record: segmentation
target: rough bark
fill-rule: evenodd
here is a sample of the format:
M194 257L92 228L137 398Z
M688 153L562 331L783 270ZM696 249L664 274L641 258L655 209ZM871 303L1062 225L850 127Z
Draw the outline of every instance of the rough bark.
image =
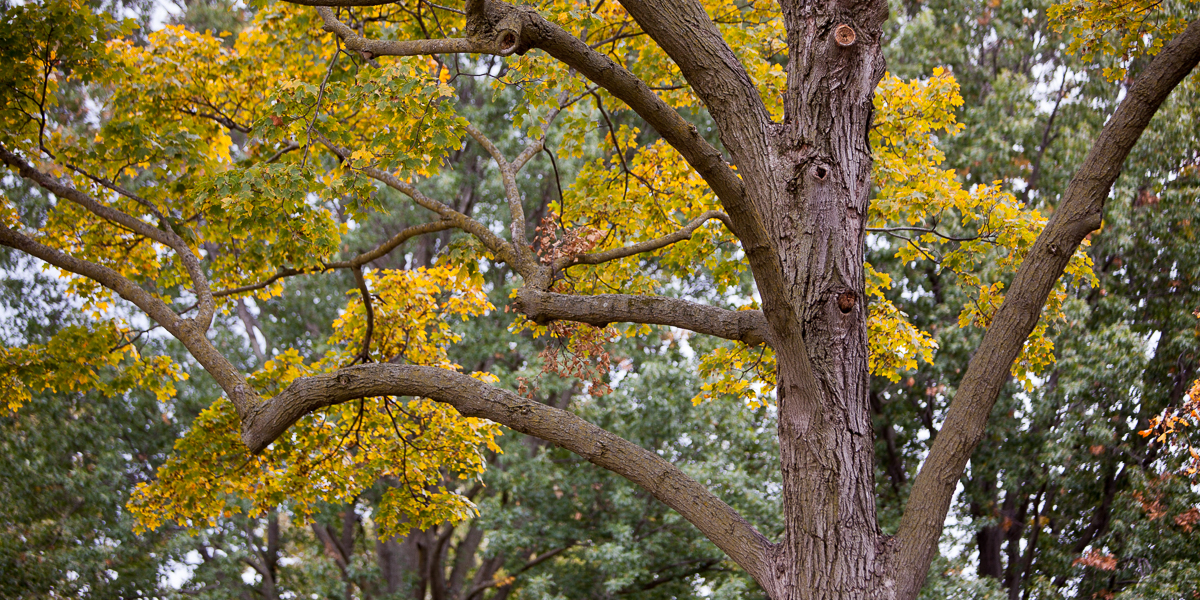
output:
M673 326L709 335L742 342L754 346L769 340L769 330L762 312L754 310L733 311L673 298L613 294L573 296L523 288L519 291L513 308L539 324L554 320L568 320L602 326L617 322L641 323Z

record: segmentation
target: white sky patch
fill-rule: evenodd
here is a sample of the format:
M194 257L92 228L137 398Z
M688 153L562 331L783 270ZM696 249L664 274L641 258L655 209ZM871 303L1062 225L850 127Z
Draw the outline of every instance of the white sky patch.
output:
M196 567L202 563L202 558L198 551L192 550L185 555L182 562L168 562L163 566L163 570L160 574L160 580L164 586L178 590L191 579L194 574Z
M1155 354L1161 338L1161 331L1153 331L1146 340L1145 349L1145 356L1147 360L1152 360Z

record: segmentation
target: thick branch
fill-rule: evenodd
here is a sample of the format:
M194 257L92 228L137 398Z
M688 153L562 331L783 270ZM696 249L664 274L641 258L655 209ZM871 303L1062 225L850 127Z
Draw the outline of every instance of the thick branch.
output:
M661 237L620 248L616 248L600 252L583 254L561 258L555 262L553 266L555 270L560 270L576 264L598 264L660 249L683 240L690 239L694 232L707 221L715 219L719 220L732 229L728 216L719 211L708 211L690 222L679 230Z
M733 225L733 231L743 244L759 285L771 291L783 289L782 277L762 220L748 204L743 184L718 150L702 138L694 125L684 119L652 91L645 83L607 56L596 51L561 28L532 13L526 13L530 15L522 31L522 43L543 50L608 91L635 111L701 175L720 200Z
M457 53L491 54L505 56L512 54L517 48L517 33L511 29L503 30L493 39L452 38L448 39L402 40L378 40L365 38L343 23L337 20L332 9L321 5L317 10L325 24L324 28L340 37L347 49L366 54L370 57L383 56L414 56Z
M206 340L205 329L191 320L181 318L163 302L131 281L110 268L77 258L61 251L44 245L31 238L0 224L0 243L40 259L58 268L96 281L137 306L179 340L221 386L235 406L240 416L245 416L256 401L257 396L247 384L241 373Z
M691 87L705 104L717 125L723 143L729 150L743 180L759 183L760 190L772 189L767 183L777 179L769 132L771 119L751 79L702 5L694 0L622 0L622 4L638 24L673 60ZM709 177L689 157L689 162L701 173L717 193L734 226L733 231L741 239L770 319L778 332L786 337L799 340L798 328L783 299L790 297L780 274L776 248L765 231L773 209L765 197L724 195Z
M705 104L720 129L723 141L739 159L736 146L764 143L770 118L756 88L742 65L702 5L695 0L623 0L621 4L639 25L674 61L691 87ZM739 160L739 169L747 167ZM759 162L766 163L764 154Z
M184 321L163 302L136 284L110 268L77 258L54 248L42 244L31 238L0 224L0 243L42 260L60 269L94 280L137 306L174 335Z
M365 397L392 396L422 396L451 405L463 416L489 419L516 430L552 442L632 481L686 518L765 587L771 579L768 564L769 542L734 510L700 484L657 455L571 414L486 384L461 373L432 367L385 364L372 364L345 368L333 373L299 379L243 421L242 439L253 452L261 451L303 415L321 408Z
M972 453L983 436L987 420L1001 388L1009 378L1011 366L1037 322L1049 294L1084 237L1100 226L1104 203L1128 153L1168 95L1200 61L1200 20L1193 22L1152 60L1130 89L1113 117L1107 122L1046 227L1018 271L1010 289L968 367L942 427L915 481L895 542L894 569L900 598L914 597L922 585L939 538L954 490Z
M617 322L641 323L672 326L700 333L742 342L754 346L770 340L769 328L762 312L755 310L734 311L674 298L611 294L583 296L574 296L540 291L525 287L518 292L514 308L536 322L542 323L554 320L566 320L602 326Z
M718 150L702 138L694 125L688 122L653 92L645 83L607 56L598 52L559 26L546 20L530 9L518 8L501 1L478 2L468 3L468 21L499 23L492 28L478 27L481 45L488 40L503 38L508 32L515 32L519 38L514 52L519 54L533 48L541 49L602 87L624 102L640 116L702 176L720 200L733 225L732 230L741 241L764 297L784 292L783 279L762 219L751 207L745 197L743 184ZM766 114L759 99L757 108L747 103L750 116L755 119ZM738 85L750 83L735 59L725 67L742 71ZM715 27L705 14L706 32L715 32ZM691 39L686 31L680 37L684 45ZM792 323L780 323L780 329L792 329ZM341 35L346 32L341 29L334 29ZM750 93L758 94L750 84ZM760 135L754 139L766 140ZM746 102L753 101L746 95Z
M199 301L199 313L195 320L205 331L208 327L215 310L215 303L206 277L196 256L179 235L171 231L157 228L131 215L101 203L88 195L59 181L53 177L36 169L22 158L0 146L0 159L9 166L16 169L21 176L35 183L59 197L67 200L103 219L171 248L179 258L193 283L193 290ZM116 192L138 199L130 193L120 189Z
M169 232L157 228L133 216L103 204L80 191L60 182L53 177L36 169L20 157L4 148L0 147L0 159L9 166L16 169L20 175L59 197L74 203L97 216L171 248L174 242Z

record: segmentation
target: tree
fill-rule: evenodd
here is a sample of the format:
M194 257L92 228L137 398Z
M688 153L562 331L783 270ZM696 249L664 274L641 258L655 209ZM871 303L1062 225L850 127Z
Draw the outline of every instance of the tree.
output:
M470 0L460 10L422 4L392 8L266 7L229 50L214 38L171 29L149 37L147 46L105 41L122 33L117 23L61 5L9 9L0 160L55 197L55 209L38 228L6 212L0 242L74 275L72 290L99 316L116 293L178 340L227 395L202 414L135 506L145 521L211 519L240 493L260 512L288 498L302 515L318 500L347 499L384 477L404 480L380 499L380 525L392 532L468 517L472 506L444 483L446 475L472 477L483 469L479 446L495 448L496 422L563 447L633 482L682 515L755 579L769 597L915 597L927 575L956 485L981 438L1001 388L1013 374L1024 380L1049 362L1043 307L1061 311L1063 271L1086 281L1088 264L1078 248L1095 229L1124 159L1163 101L1200 59L1200 22L1136 20L1121 50L1151 52L1047 220L992 185L965 190L941 167L932 132L954 129L955 83L941 71L923 83L885 79L881 45L887 4L625 2L621 6L552 4L535 9ZM609 324L666 325L741 343L706 356L710 392L774 401L778 424L784 532L775 544L704 486L660 456L529 395L537 380L508 391L485 373L462 374L446 350L459 339L446 320L484 316L493 308L482 290L483 271L510 273L518 329L560 340L544 357L549 370L581 379L592 395L607 391L604 343L619 334ZM933 344L883 297L890 279L864 263L866 229L916 238L895 254L906 263L935 248L973 300L959 320L986 328L912 487L895 536L883 535L877 518L869 373L896 377ZM336 322L328 347L280 351L250 378L207 335L217 313L253 292L269 297L283 279L332 270L349 270L359 293ZM474 70L519 85L527 103L510 115L524 148L514 157L454 112L452 78ZM576 165L576 178L557 203L538 205L547 218L528 220L521 172L548 144L582 159L589 140L580 101L593 98L614 154ZM423 183L461 145L461 134L492 156L503 200L480 215L470 193L449 204ZM335 259L341 235L366 223L387 187L439 217L398 230L375 249ZM42 349L5 350L10 371L26 386L95 385L94 374ZM428 268L364 273L364 268L412 237L464 231ZM54 86L66 75L92 83L105 108L100 124L65 127ZM733 310L667 295L670 279L699 273L718 304L733 291L757 297L762 309ZM80 343L145 385L174 373L167 363ZM609 116L614 100L629 108L653 134ZM774 393L731 373L749 364ZM717 142L676 109L701 111ZM1123 14L1097 4L1097 32ZM936 228L944 215L959 215L961 233ZM129 326L109 323L107 340L129 334ZM1085 50L1106 40L1081 32ZM741 290L743 263L754 286Z

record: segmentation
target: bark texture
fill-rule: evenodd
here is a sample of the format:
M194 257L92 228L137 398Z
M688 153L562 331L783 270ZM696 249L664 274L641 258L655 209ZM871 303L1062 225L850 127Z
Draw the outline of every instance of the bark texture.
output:
M752 346L760 344L768 339L769 331L762 312L753 310L733 311L673 298L609 294L581 297L526 289L519 290L514 308L536 322L542 323L552 320L568 320L602 326L617 322L642 323L674 326L700 333L742 342Z
M774 135L776 168L771 172L783 174L782 193L775 195L771 226L793 310L799 314L807 356L780 359L778 395L786 525L783 553L789 570L787 599L892 597L891 579L886 570L887 546L877 526L874 493L874 443L869 411L864 263L864 239L871 166L867 135L870 126L873 92L884 71L880 41L886 5L871 2L848 6L832 3L784 2L784 16L789 38L788 93L785 99L785 119ZM853 31L854 42L846 44L846 27Z

